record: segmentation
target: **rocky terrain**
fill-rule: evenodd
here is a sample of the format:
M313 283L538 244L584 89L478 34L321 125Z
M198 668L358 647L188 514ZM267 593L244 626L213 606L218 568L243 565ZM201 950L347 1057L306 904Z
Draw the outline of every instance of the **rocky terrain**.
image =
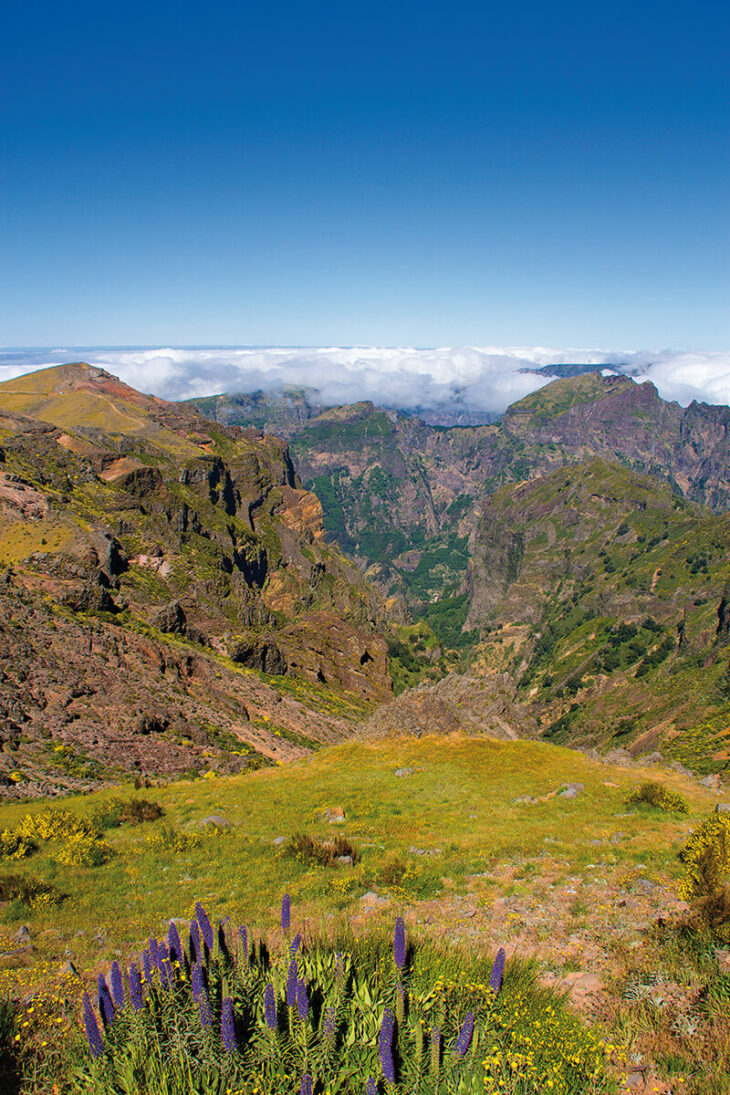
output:
M0 681L0 771L5 793L31 793L112 777L125 770L164 775L220 767L227 770L291 757L349 733L355 717L390 695L382 599L354 565L323 538L321 505L296 476L285 442L259 433L213 426L190 409L139 394L100 369L71 364L0 385L0 562L5 568L0 588L0 640L4 667Z

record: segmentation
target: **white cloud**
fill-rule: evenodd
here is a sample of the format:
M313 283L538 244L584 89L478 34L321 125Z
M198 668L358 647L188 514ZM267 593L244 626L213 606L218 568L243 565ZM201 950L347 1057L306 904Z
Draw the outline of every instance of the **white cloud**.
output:
M382 405L404 409L461 407L477 412L502 412L509 404L541 386L549 380L526 371L548 365L581 362L611 365L634 376L638 381L653 381L663 398L676 400L685 405L693 399L716 403L730 403L730 353L708 353L666 350L658 353L587 350L557 350L544 347L473 347L428 349L363 347L347 348L332 347L304 349L269 348L259 349L70 349L0 353L0 380L14 377L34 369L71 360L82 360L104 367L134 387L173 400L224 392L272 391L290 387L312 389L320 402L331 405L369 399Z

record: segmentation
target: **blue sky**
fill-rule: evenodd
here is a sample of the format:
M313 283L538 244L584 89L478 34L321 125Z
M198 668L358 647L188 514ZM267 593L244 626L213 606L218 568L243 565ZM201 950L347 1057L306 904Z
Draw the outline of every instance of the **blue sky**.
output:
M463 3L190 3L56 4L14 1L4 18L1 74L3 147L0 345L78 344L401 345L527 345L727 349L730 314L730 80L726 56L730 17L721 3Z

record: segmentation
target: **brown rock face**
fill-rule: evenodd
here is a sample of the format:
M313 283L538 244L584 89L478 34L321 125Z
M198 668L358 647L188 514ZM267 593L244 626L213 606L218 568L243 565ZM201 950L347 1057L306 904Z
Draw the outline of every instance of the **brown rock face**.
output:
M213 426L188 409L137 393L103 371L76 365L46 370L0 387L0 419L4 432L0 478L0 567L14 567L5 585L1 634L8 667L0 691L8 719L4 737L6 770L27 767L34 783L117 778L124 769L167 776L200 766L233 767L299 755L316 742L341 738L365 706L391 694L384 644L375 631L386 615L381 599L356 568L322 538L322 509L316 496L300 487L284 442L276 438ZM313 707L341 711L341 716L319 715L276 678L305 677ZM15 626L22 630L23 642L13 642Z

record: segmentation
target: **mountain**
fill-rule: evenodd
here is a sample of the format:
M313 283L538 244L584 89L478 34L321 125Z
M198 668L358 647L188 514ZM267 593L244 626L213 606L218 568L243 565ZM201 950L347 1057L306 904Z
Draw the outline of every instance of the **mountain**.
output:
M595 455L664 479L685 497L722 512L730 503L730 408L693 403L687 409L660 399L654 385L580 366L583 372L558 379L510 407L498 423L467 428L436 428L413 416L385 410L367 402L325 410L309 404L302 393L277 396L222 396L196 401L202 412L243 424L277 421L277 429L285 429L301 479L322 501L325 533L364 566L386 592L403 595L414 610L433 623L444 642L453 642L454 629L443 622L456 620L460 631L467 614L465 577L469 560L469 539L476 525L482 500L504 484L539 476Z
M686 501L665 483L596 458L499 491L485 501L474 539L469 572L470 602L467 626L480 629L481 639L472 670L507 672L517 686L515 696L548 739L573 745L598 745L603 751L625 746L635 755L656 750L699 771L723 769L730 758L730 669L728 655L728 591L730 587L730 514L715 515L707 507Z
M324 535L321 506L316 496L302 487L284 441L253 430L226 429L206 421L193 409L140 394L101 369L73 363L0 384L0 610L2 744L0 780L25 792L112 778L127 769L168 775L207 768L230 770L295 756L350 733L353 720L392 692L381 629L387 613L379 593Z

